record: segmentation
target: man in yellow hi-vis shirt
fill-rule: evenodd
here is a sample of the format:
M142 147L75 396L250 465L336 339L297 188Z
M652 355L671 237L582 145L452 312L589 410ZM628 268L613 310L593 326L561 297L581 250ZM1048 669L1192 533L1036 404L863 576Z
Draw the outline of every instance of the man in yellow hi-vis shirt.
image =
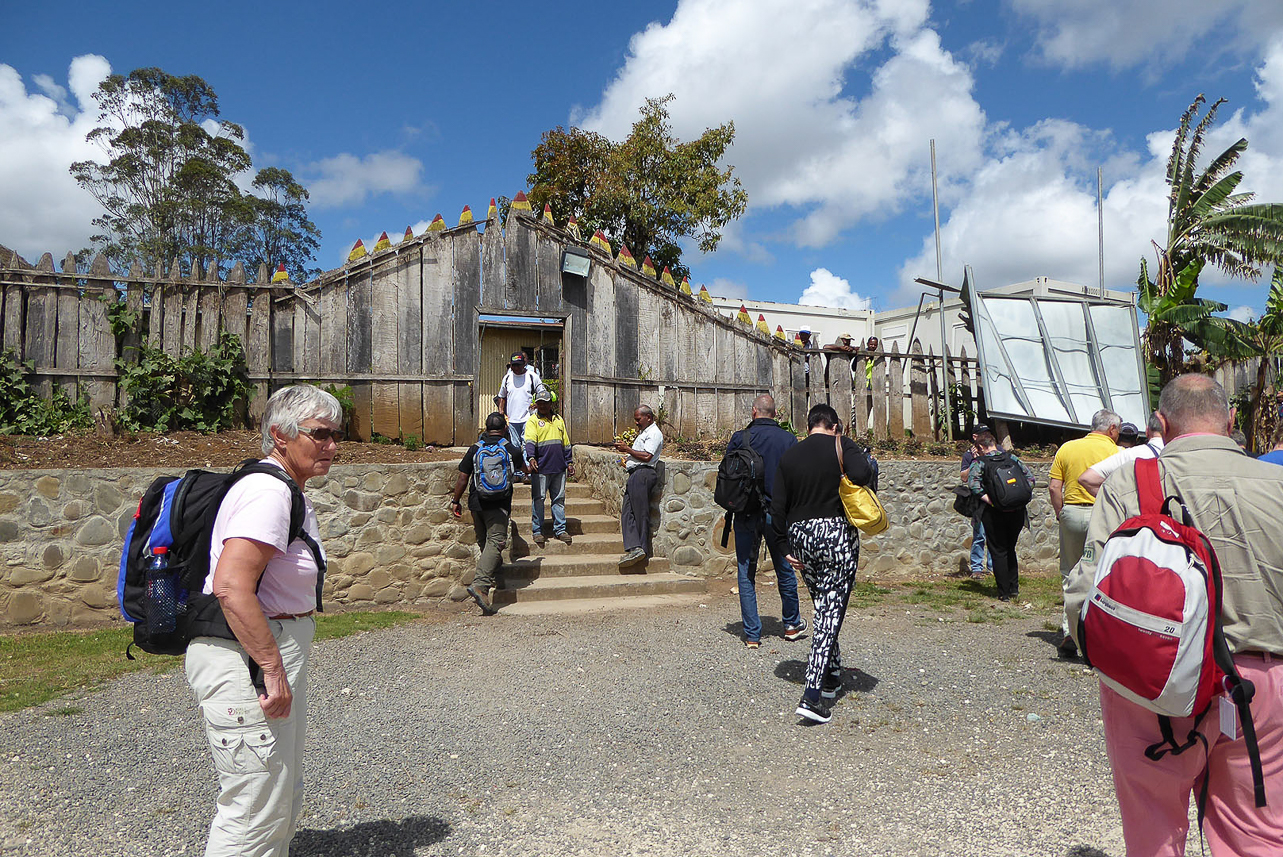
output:
M1121 425L1121 416L1107 409L1101 409L1093 415L1091 432L1082 438L1067 442L1059 448L1051 466L1049 484L1050 499L1059 524L1060 568L1062 580L1067 577L1082 556L1095 499L1079 482L1079 477L1091 467L1118 452L1117 441ZM1067 620L1062 617L1062 640L1058 648L1062 656L1071 659L1077 656L1077 648L1069 634Z
M569 545L572 540L567 530L565 511L566 478L574 474L571 445L563 418L552 412L553 393L541 383L536 389L534 396L536 412L527 422L524 432L525 450L528 471L533 474L531 482L532 508L532 539L536 545L541 547L547 542L543 533L545 496L550 497L554 537Z

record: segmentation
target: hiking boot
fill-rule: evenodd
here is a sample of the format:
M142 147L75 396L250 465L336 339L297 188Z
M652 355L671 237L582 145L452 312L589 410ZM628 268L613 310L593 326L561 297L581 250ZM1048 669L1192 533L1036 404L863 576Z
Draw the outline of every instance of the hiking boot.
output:
M618 568L625 568L633 566L646 559L646 553L642 548L638 547L626 551L621 557L618 563Z
M790 641L795 641L802 637L808 626L805 620L801 619L797 625L787 625L783 634L784 639Z
M816 723L828 723L831 719L831 708L818 701L812 701L804 696L799 703L795 711L796 715Z
M532 534L532 540L535 545L541 548L545 546L546 540L542 532Z
M572 544L572 536L567 532L563 532L559 533L555 533L553 537L567 545Z
M490 615L495 612L490 595L490 587L479 587L475 584L467 586L466 591L481 609L484 615Z

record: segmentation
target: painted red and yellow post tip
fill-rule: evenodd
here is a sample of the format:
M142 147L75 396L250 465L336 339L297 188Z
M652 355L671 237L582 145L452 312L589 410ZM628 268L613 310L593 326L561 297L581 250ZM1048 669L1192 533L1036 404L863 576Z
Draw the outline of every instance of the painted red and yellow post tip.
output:
M489 220L494 219L497 215L497 207L495 198L491 198L488 209L486 218Z
M466 205L463 208L459 218L459 225L465 225L474 222L474 218L470 206Z
M272 283L284 282L289 280L289 277L283 262L278 265L277 271L272 275Z
M554 225L554 221L551 209L550 204L546 203L543 210L542 216L542 220L549 225Z
M756 329L762 333L770 336L770 331L766 323L763 315L760 313L756 325Z
M598 230L594 234L590 242L590 247L598 249L610 255L612 251L610 244L602 231Z
M636 260L626 246L621 246L621 250L616 259L616 262L621 265L636 269Z
M528 212L532 211L530 204L524 192L520 190L513 199L510 206L510 210L517 211Z
M777 338L781 340L786 340L785 333L781 325L777 325L774 335Z
M428 229L429 232L436 232L443 231L447 228L443 217L439 212L430 223Z
M747 311L746 306L742 304L736 317L738 321L747 325L752 326L753 323L751 317Z
M800 334L795 334L793 342L795 346L802 347L803 344L801 339Z
M579 226L575 217L571 215L566 225L566 229L574 238L578 239L580 236Z
M349 254L348 258L348 262L355 261L366 256L367 252L361 239L358 239Z
M656 276L656 270L650 257L647 254L644 258L641 270L642 273L653 278Z
M698 299L703 302L711 304L712 303L711 296L705 285L701 285L698 295Z
M373 252L380 252L386 250L391 249L391 243L386 231L383 230L373 249Z
M403 238L403 243L412 240L414 236L411 226L407 226Z
M676 283L669 267L670 266L665 266L661 275L661 282L669 287L676 288Z

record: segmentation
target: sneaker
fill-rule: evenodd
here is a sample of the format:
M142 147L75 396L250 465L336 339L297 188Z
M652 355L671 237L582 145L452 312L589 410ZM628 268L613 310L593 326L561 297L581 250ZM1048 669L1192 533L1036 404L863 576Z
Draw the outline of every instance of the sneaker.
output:
M746 639L744 642L745 647L748 649L758 649L760 646L760 640L750 640Z
M535 545L541 548L545 546L547 540L541 532L533 534L532 539Z
M796 715L817 723L828 723L831 719L831 708L818 701L812 701L804 696L799 703L795 711Z
M794 641L802 637L808 626L807 622L802 618L797 625L792 625L786 626L783 636L785 640Z
M1071 636L1066 636L1057 647L1058 655L1061 659L1073 661L1078 660L1078 651L1076 645Z
M619 568L624 568L632 566L646 559L646 553L642 548L638 547L625 552L621 557L618 563Z
M841 669L834 671L830 671L825 677L822 684L821 693L821 698L828 700L834 700L843 686Z
M489 591L489 587L479 587L474 584L468 586L466 591L481 609L484 615L490 615L495 613Z
M568 545L572 544L572 538L568 532L563 532L559 533L555 533L554 536L555 538Z
M970 578L973 580L985 580L990 576L988 572L972 570L970 573Z

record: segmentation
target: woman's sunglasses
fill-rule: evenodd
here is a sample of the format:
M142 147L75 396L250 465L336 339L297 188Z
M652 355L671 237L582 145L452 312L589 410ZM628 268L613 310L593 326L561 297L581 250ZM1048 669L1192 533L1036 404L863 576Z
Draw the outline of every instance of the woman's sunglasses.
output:
M337 443L343 441L345 437L345 432L340 429L332 429L325 427L305 428L301 427L297 430L302 434L306 434L316 441L324 443L332 439Z

